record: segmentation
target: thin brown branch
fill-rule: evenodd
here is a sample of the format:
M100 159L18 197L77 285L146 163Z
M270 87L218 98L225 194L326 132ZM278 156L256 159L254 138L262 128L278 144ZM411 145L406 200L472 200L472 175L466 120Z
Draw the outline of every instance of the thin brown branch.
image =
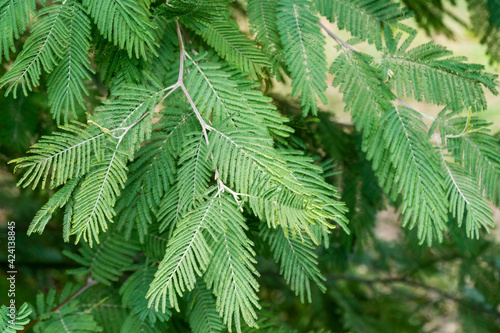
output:
M319 23L319 24L323 29L329 35L346 48L350 50L350 51L357 52L353 47L345 42L336 35L324 25L320 22Z
M52 312L59 312L62 307L72 301L87 289L99 283L99 281L93 279L89 274L86 284L80 288L74 293L61 303L49 311ZM32 328L34 326L40 321L40 319L36 319L31 322L26 326L25 326L23 330L19 331L21 333L26 332Z

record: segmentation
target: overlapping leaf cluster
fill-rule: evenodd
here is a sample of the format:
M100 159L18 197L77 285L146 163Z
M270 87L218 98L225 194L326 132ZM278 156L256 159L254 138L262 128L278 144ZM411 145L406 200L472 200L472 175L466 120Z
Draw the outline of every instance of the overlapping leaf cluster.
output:
M281 273L300 299L311 301L312 282L325 292L324 278L317 266L316 246L329 244L329 231L337 225L347 232L346 210L335 187L325 182L323 169L291 143L288 121L260 89L260 80L291 78L292 97L299 97L303 116L318 114L318 100L326 104L327 73L326 34L338 42L338 55L330 67L333 83L342 93L357 130L362 131L362 146L380 185L394 202L400 196L403 224L417 229L420 242L441 240L451 218L466 225L468 236L478 236L480 228L493 226L487 200L499 203L500 147L477 117L457 117L460 111L478 112L486 108L484 88L496 93L496 77L483 71L481 66L467 63L438 44L412 45L416 32L401 22L409 15L405 8L386 0L333 1L281 0L248 0L247 11L253 39L240 30L226 1L90 1L63 0L52 3L37 11L28 39L0 83L7 93L28 92L42 87L43 72L48 75L47 94L54 118L63 123L59 131L41 138L24 157L15 160L16 169L25 169L18 185L46 188L57 191L36 215L27 233L42 232L59 208L64 210L63 238L84 243L78 254L66 253L83 267L72 273L86 273L101 284L102 298L90 304L74 301L68 288L59 299L65 305L53 312L54 292L37 302L41 319L34 329L58 332L61 325L76 331L166 331L172 324L173 309L182 311L194 331L259 328L259 273L256 267L257 249L267 248L279 264ZM29 20L25 16L36 11L33 4L0 1L0 26L17 21L16 28L6 29L0 40L0 52L6 59ZM322 21L322 15L358 39L375 45L379 56L365 55L335 35ZM88 113L86 123L68 118L84 118L78 110L85 108L88 89L94 83L107 93L102 105ZM402 100L406 97L442 106L445 110L437 117L426 116ZM126 279L117 296L112 287L125 275Z
M478 237L478 229L493 227L492 215L486 200L496 200L498 185L486 192L486 197L480 192L475 180L482 176L481 186L494 182L498 184L498 168L492 164L492 168L479 169L467 165L471 157L468 152L457 150L456 145L477 134L483 141L475 148L499 150L498 144L486 143L494 140L483 127L472 132L470 126L464 127L457 126L460 122L456 115L465 109L474 112L486 110L484 88L496 93L496 77L482 71L483 66L465 63L463 58L451 57L451 52L432 42L417 46L412 43L417 32L395 20L405 15L404 9L398 13L394 6L389 22L382 27L393 26L389 33L385 32L385 46L380 47L380 42L363 33L353 24L345 24L346 29L356 37L376 44L381 51L381 61L358 51L343 41L339 43L339 54L329 71L335 75L333 85L339 87L358 129L363 131L363 149L372 161L375 172L386 192L395 199L397 194L402 194L403 224L408 224L410 228L417 227L419 239L430 243L435 239L441 240L448 220L448 211L453 213L460 225L466 216L469 235ZM374 1L360 1L349 4L344 10L352 11L354 7L382 24L386 19L386 10L374 11ZM444 111L437 117L430 116L412 107L402 100L405 96L444 107ZM328 6L323 3L324 14L329 15ZM443 128L443 117L450 126ZM479 120L472 118L472 125ZM449 118L455 119L452 126Z

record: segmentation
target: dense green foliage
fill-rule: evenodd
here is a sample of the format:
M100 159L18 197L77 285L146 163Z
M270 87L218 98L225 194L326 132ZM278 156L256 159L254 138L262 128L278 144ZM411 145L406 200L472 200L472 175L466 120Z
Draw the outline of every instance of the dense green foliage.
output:
M174 0L66 0L62 1L0 0L0 41L2 104L6 109L0 140L17 144L1 153L10 158L20 188L28 187L49 198L33 217L26 234L43 233L53 224L59 226L58 237L77 246L65 246L64 254L78 266L68 270L83 287L70 282L41 294L27 306L20 307L15 325L9 325L6 309L0 311L0 330L7 333L25 325L29 315L34 332L230 332L281 332L326 329L336 332L406 332L429 331L425 310L447 314L438 302L452 302L463 332L490 332L499 325L500 246L485 234L494 226L492 206L500 203L500 144L477 113L487 109L485 90L497 95L498 76L433 42L415 44L416 31L404 22L415 14L418 23L428 31L447 31L442 1L431 1L435 16L425 16L424 1L356 0L250 0L246 2ZM492 61L498 61L498 2L470 0L469 5L473 30L486 44ZM375 235L375 214L389 206L397 208L404 229L397 242L385 241ZM355 125L338 124L324 108L328 84L339 90ZM426 283L426 275L444 277L449 266L456 270L457 295ZM441 112L434 116L410 104L415 101L439 106ZM289 82L292 96L281 97L272 85ZM32 141L37 130L41 135L23 157L16 152ZM348 31L351 40L340 39L336 29ZM375 46L370 54L359 51L364 44ZM439 301L430 302L427 292L439 296ZM336 58L329 64L326 56L332 52ZM242 31L248 19L249 32Z

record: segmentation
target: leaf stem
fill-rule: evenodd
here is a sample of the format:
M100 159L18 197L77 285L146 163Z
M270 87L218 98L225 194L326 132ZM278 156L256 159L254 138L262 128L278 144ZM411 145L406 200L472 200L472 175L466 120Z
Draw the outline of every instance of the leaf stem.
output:
M345 42L336 35L324 25L320 22L318 22L325 32L346 48L350 50L350 51L357 52L353 47Z
M202 128L203 136L208 147L210 144L207 131L215 130L216 129L207 124L201 115L186 87L183 81L184 63L186 57L194 62L185 49L182 33L179 22L177 20L175 21L180 48L180 59L179 74L177 83L181 88L197 118ZM215 168L215 180L217 181L218 189L217 195L221 193L226 191L231 194L234 198L238 206L242 205L240 201L237 196L244 196L245 194L235 192L222 182L217 168ZM210 156L213 162L214 157L212 153L210 151Z

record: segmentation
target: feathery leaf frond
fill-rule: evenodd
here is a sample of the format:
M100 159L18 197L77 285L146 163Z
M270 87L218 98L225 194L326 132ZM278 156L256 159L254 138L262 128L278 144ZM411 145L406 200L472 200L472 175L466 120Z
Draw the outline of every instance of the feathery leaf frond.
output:
M481 111L486 109L486 102L483 87L489 89L492 93L497 94L496 87L496 75L483 72L484 67L481 65L464 63L464 57L448 57L453 53L442 46L431 42L409 49L409 43L413 38L409 38L394 52L384 56L382 65L385 75L390 72L389 88L396 90L396 95L412 97L419 101L424 101L438 105L449 106L456 110L471 107L473 111Z
M145 297L151 282L153 281L156 268L148 265L146 260L144 265L134 272L123 284L120 289L120 293L122 297L123 304L130 307L132 309L131 313L137 316L142 321L146 321L153 326L157 321L164 322L168 320L172 314L172 313L167 306L165 312L158 312L152 309L147 306L148 301Z
M281 155L285 160L287 165L292 171L294 176L302 185L306 189L311 193L316 193L311 200L308 208L316 211L316 220L325 219L333 220L341 226L345 232L349 233L347 226L348 222L345 218L346 209L344 204L337 201L340 197L337 190L334 186L327 183L323 177L323 168L314 164L312 159L303 155L301 151L289 150L280 150ZM326 221L320 222L316 221L313 225L324 227L328 224Z
M121 84L136 85L144 83L144 71L147 67L146 63L143 59L129 58L126 50L121 49L107 40L102 38L95 41L95 49L99 49L99 53L94 53L94 59L100 78L107 87L115 87Z
M72 293L76 292L77 286L67 283L58 298L54 289L50 290L46 297L42 294L37 294L37 311L43 320L39 321L34 327L35 333L54 332L84 333L99 332L103 332L102 327L100 327L91 314L79 311L78 306L78 300L74 299L68 302L67 301ZM61 307L56 304L64 304ZM51 311L57 307L57 311Z
M352 1L346 0L314 0L321 14L327 17L330 22L336 22L339 29L344 29L348 31L355 37L376 45L377 49L381 50L383 47L383 37L392 37L392 30L407 30L408 28L402 26L399 22L411 16L406 7L402 7L400 3L394 3L389 0L356 0Z
M190 294L189 303L192 308L190 308L189 324L193 333L218 333L223 331L226 327L223 323L216 310L216 305L213 294L206 286L204 282L199 279L194 290Z
M403 215L403 225L409 224L410 229L418 224L418 236L422 243L425 239L430 245L434 239L441 240L445 229L447 202L442 200L445 196L442 170L437 157L433 152L433 148L427 139L427 134L424 128L424 124L417 113L413 110L408 108L395 106L392 110L388 111L385 117L387 121L384 131L384 138L390 153L391 162L393 163L398 181L398 191L403 193L402 211Z
M112 151L107 153L103 160L93 164L90 170L75 193L74 209L70 234L76 236L75 244L79 242L81 237L92 246L94 240L99 244L99 236L100 230L105 231L109 228L107 222L111 223L115 214L114 207L116 199L120 193L120 188L125 184L127 177L126 159L124 153L119 150L119 143Z
M326 288L323 283L325 279L321 274L318 267L317 256L314 252L314 247L310 240L306 236L302 236L302 240L295 238L287 237L281 228L275 229L265 228L261 228L260 235L263 240L267 241L270 247L273 252L275 261L280 261L280 274L283 274L286 281L300 298L303 303L306 298L311 303L311 289L310 285L312 281L324 292Z
M15 40L19 38L24 32L30 21L30 13L35 11L36 0L2 0L0 3L0 30L2 33L0 36L0 61L4 58L10 61L10 51L15 52Z
M471 172L475 178L479 180L481 190L485 191L487 199L493 202L498 205L500 198L500 145L497 139L489 133L488 123L473 116L470 121L463 117L456 117L450 118L451 114L436 119L439 123L440 132L443 137L450 136L447 140L447 149L451 151L452 156L456 158L458 162ZM462 132L469 121L468 131Z
M162 232L169 230L171 233L176 224L181 220L182 216L181 210L182 204L179 193L178 183L174 183L170 189L165 195L159 205L157 213L157 218L159 225L159 230Z
M167 247L165 256L159 266L147 295L149 302L148 306L154 306L155 310L165 311L167 305L179 309L177 294L181 297L186 290L192 290L195 286L197 276L201 276L208 266L213 253L207 241L207 237L217 238L224 229L223 220L231 217L219 206L228 206L227 198L218 198L217 193L211 195L205 202L196 209L188 213L179 223Z
M82 175L89 171L91 164L94 159L101 160L103 156L103 152L106 134L93 127L85 127L83 124L76 123L60 127L66 132L57 132L50 136L43 136L37 143L32 146L28 152L33 155L16 159L9 163L17 163L15 170L22 168L28 168L23 177L19 180L18 185L29 186L31 183L34 189L41 180L41 188L45 188L45 185L49 179L49 188L53 188L62 184L68 180Z
M149 10L149 1L145 0L134 1L130 0L84 0L83 5L88 8L89 15L92 17L97 27L104 37L111 41L122 49L126 50L130 59L134 54L136 58L142 57L147 58L148 52L155 53L156 42L151 30L155 28L149 19L150 15Z
M141 250L144 252L145 256L152 258L159 261L162 260L165 254L165 249L167 248L168 242L172 234L171 230L167 231L160 231L159 229L158 222L149 227L146 234L144 236L144 240L141 244ZM171 188L174 189L174 187Z
M494 225L492 210L480 191L478 181L466 169L459 165L443 160L443 164L446 174L445 184L450 203L450 210L457 219L459 227L465 222L466 233L469 238L479 238L479 230L483 227L487 230Z
M228 8L227 4L232 0L169 0L168 2L160 6L159 12L168 19L181 18L185 17L194 18L198 20L209 22L211 20L215 17L219 16L223 13L228 13Z
M246 78L244 74L233 67L229 66L212 54L208 53L203 53L186 64L190 70L185 79L185 85L192 94L193 101L197 107L207 119L212 118L220 122L229 117L233 117L233 121L254 124L258 121L267 127L268 131L278 137L287 137L291 129L284 124L287 120L276 112L276 108L270 103L270 99L263 96L261 92L257 90L254 82Z
M247 13L250 23L250 28L253 35L255 35L255 39L258 44L262 46L263 52L269 55L272 66L272 74L273 74L279 77L279 67L283 59L283 48L281 44L276 18L277 12L277 2L273 0L248 0Z
M82 292L78 298L80 302L77 305L80 312L90 313L99 325L103 328L103 332L110 333L119 333L124 325L123 324L130 312L128 308L122 304L120 296L117 289L113 286L106 286L102 284L98 284L89 288Z
M90 248L87 244L82 244L78 251L78 254L68 251L63 251L64 254L84 267L68 271L71 273L91 273L92 277L106 285L110 285L112 281L117 281L122 275L125 270L129 269L133 262L133 256L137 255L139 250L138 243L134 241L127 240L119 234L110 232L104 236L99 245L94 248Z
M304 231L317 241L310 227L315 223L326 230L332 226L325 219L337 219L340 224L344 224L342 209L335 203L330 202L322 207L314 196L314 190L300 182L286 163L287 159L271 147L268 139L263 138L251 128L247 127L229 128L222 125L220 130L216 128L209 133L210 150L213 154L213 162L220 175L221 180L231 188L249 198L250 206L256 215L265 220L269 226L274 228L279 224L287 234Z
M49 313L45 316L44 320L35 325L34 330L36 333L51 332L83 333L90 333L103 332L102 328L98 324L91 314L81 313L73 306L65 306L58 312L53 312Z
M129 167L129 177L125 186L126 191L120 198L117 203L116 209L119 227L126 230L126 233L129 237L134 225L139 234L139 239L143 241L148 228L147 224L151 224L162 199L171 186L175 182L176 168L176 161L187 132L191 131L196 128L194 114L188 114L184 111L169 107L168 119L160 121L156 125L158 130L152 133L151 140L137 152L135 160Z
M262 51L240 32L237 27L225 18L215 18L208 22L203 22L191 20L186 22L195 32L204 38L206 42L216 50L218 54L230 64L235 66L242 71L248 73L251 77L255 79L263 75L262 68L267 68L270 64L267 58Z
M68 10L67 27L68 39L64 53L65 54L49 77L47 85L47 91L49 102L53 116L59 124L61 116L64 120L64 124L68 122L68 114L71 113L76 119L77 115L76 109L85 109L83 95L89 94L85 86L84 80L90 80L90 74L93 70L90 65L88 50L90 46L91 31L90 20L85 14L85 10L79 2L72 0L67 0L69 8Z
M275 181L301 193L300 184L290 175L292 171L287 168L282 160L272 147L272 140L261 136L254 128L241 126L237 128L228 127L227 122L218 129L212 130L209 135L209 140L210 144L209 149L213 154L213 164L219 171L222 180L230 187L241 193L249 193L251 187L254 182L262 177L271 178ZM240 167L236 168L237 163Z
M226 229L215 242L212 238L209 242L214 253L205 277L208 287L212 289L217 298L216 305L220 316L231 332L233 322L237 332L241 332L242 318L248 326L257 327L255 308L260 308L257 294L259 287L255 275L259 275L254 266L256 262L255 253L252 248L252 243L245 234L246 227L244 217L238 210L235 204L221 207L230 218L224 221L226 225Z
M20 85L25 96L35 87L39 85L42 68L49 73L53 70L63 56L67 47L68 39L67 23L72 14L71 11L71 6L72 1L66 2L66 1L42 9L39 11L32 28L32 33L25 42L23 49L16 59L10 71L0 78L0 88L9 84L6 90L6 95L12 91L16 98L18 85Z
M150 84L138 86L125 85L121 86L112 92L112 96L96 109L96 111L89 123L95 124L113 137L119 139L119 145L131 158L145 140L149 140L152 129L152 120L155 108L170 87L164 88L157 82L151 80Z
M23 303L21 307L15 310L15 319L13 320L10 315L11 313L9 309L3 304L0 308L0 333L15 333L23 329L30 321L29 316L32 311L28 304L29 303Z
M335 75L332 85L339 88L343 95L343 98L346 103L346 110L351 112L354 121L358 130L363 130L365 140L367 140L369 135L378 127L380 117L392 106L391 102L395 97L382 80L381 70L372 65L372 58L359 52L353 52L345 48L341 48L340 53L330 67L330 73Z
M326 72L325 39L320 30L319 24L319 19L316 15L314 7L307 0L282 0L278 2L278 28L284 50L285 61L292 80L292 97L296 97L301 93L301 103L303 110L303 115L308 115L310 111L313 115L317 115L317 97L325 104L328 103L324 94L327 87L326 82Z
M130 313L123 323L120 333L135 332L148 333L167 332L169 331L169 327L167 323L158 321L154 324L149 323L151 322L141 320L136 314Z
M182 216L185 212L190 211L199 205L203 200L204 196L208 189L210 181L212 178L212 166L208 158L208 149L203 134L200 132L191 136L187 136L184 148L179 160L179 164L177 186L180 206L177 208Z
M80 177L79 177L68 180L65 185L54 194L48 201L37 213L30 224L27 234L29 235L34 232L42 233L45 227L52 217L53 214L59 209L65 206L72 194L75 188L78 184L80 180Z

